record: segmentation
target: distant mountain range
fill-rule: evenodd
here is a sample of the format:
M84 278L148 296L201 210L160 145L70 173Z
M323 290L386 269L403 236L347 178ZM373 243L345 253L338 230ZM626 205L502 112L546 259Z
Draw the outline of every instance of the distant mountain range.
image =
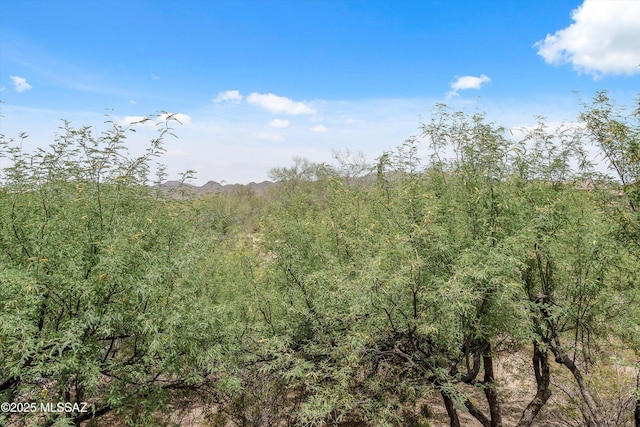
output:
M172 197L193 196L202 196L219 193L226 194L241 194L248 191L259 197L266 197L269 190L282 184L279 182L274 182L265 180L259 183L252 182L248 184L224 184L214 181L210 181L201 186L197 186L179 181L167 181L158 186L161 190ZM589 191L599 188L611 188L611 182L588 179L587 180L569 181L565 181L562 183L573 185L575 189L580 190ZM376 174L369 174L353 178L349 178L347 182L351 185L371 185L376 180ZM402 174L395 172L384 174L388 180L392 181L400 177ZM627 185L630 187L638 185L636 181ZM618 197L622 196L622 191L618 189Z
M248 184L222 184L215 181L210 181L201 186L197 186L179 181L168 181L159 185L160 189L169 194L178 196L182 194L189 195L201 196L218 193L229 194L240 193L247 190L254 192L257 196L264 197L268 189L279 184L269 181L265 181L258 183L252 182Z

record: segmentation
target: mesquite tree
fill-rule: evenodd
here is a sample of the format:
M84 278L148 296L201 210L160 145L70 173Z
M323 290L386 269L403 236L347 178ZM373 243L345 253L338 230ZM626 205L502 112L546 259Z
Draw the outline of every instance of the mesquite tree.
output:
M519 427L533 424L554 391L551 364L554 360L570 373L577 388L584 422L594 425L611 425L607 402L596 398L588 378L606 340L618 333L609 325L634 298L631 287L634 270L628 256L619 256L619 244L610 239L611 219L601 208L602 192L582 189L588 164L580 128L564 127L549 132L543 120L519 142L505 139L504 129L486 121L483 115L466 116L438 105L432 120L422 126L422 134L383 156L363 180L370 185L352 185L336 171L291 184L264 219L265 283L259 307L271 325L263 331L265 341L279 343L286 356L272 355L285 377L298 383L297 423L317 425L355 418L380 425L405 424L420 411L406 412L408 405L433 390L441 395L452 426L461 425L459 411L466 411L485 426L502 426L503 412L495 366L497 355L518 350L532 352L528 372L535 384L528 403L520 407ZM426 144L431 157L419 156Z
M152 414L170 403L178 406L182 398L192 399L194 393L208 387L215 362L211 349L219 340L220 329L208 286L195 280L202 257L208 252L193 223L188 201L166 200L148 184L153 160L163 152L163 140L170 131L171 116L166 115L148 149L142 156L130 156L124 144L131 127L125 128L110 120L102 133L89 127L75 128L67 121L49 149L39 149L32 153L23 152L20 143L1 137L0 154L3 163L0 188L0 397L3 402L71 402L86 411L5 413L3 422L72 425L113 412L132 425L154 424Z
M621 256L629 256L637 263L640 259L640 98L636 99L634 107L631 111L619 106L602 90L594 98L591 104L584 104L580 117L591 140L603 153L610 171L613 171L621 186L617 192L618 198L605 198L602 208L614 219L616 227L612 235L621 245ZM635 352L637 359L640 352L640 337L638 333L640 322L640 314L637 302L639 295L638 279L635 275L635 283L627 288L620 290L634 303L629 305L616 317L619 336L623 337L625 344ZM640 426L640 373L637 374L636 400L634 416L636 426ZM640 368L636 363L636 373Z

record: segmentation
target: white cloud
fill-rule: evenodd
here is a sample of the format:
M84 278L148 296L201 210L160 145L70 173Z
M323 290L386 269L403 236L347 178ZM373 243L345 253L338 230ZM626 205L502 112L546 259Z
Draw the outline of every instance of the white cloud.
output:
M275 119L269 122L269 126L273 128L285 128L289 127L290 123L288 120L279 119Z
M483 74L479 76L464 76L458 77L455 81L450 84L451 91L447 92L447 98L450 98L454 96L458 96L458 91L462 90L473 89L480 89L483 84L492 81L489 77Z
M473 76L466 76L458 77L458 79L450 85L451 89L455 91L459 90L474 89L479 89L485 83L490 81L492 79L483 74L479 77Z
M238 103L242 101L243 97L238 90L226 90L228 91L220 92L212 101L215 103L229 102Z
M0 92L4 91L6 89L5 86L1 85L0 86Z
M10 80L11 79L14 86L14 90L19 93L24 92L31 89L33 87L29 84L28 84L25 78L16 76L10 76Z
M317 125L309 129L313 132L321 133L327 131L327 128L325 126L321 125Z
M314 162L334 163L332 152L348 149L355 153L362 151L367 159L375 159L385 151L401 144L408 136L416 134L421 118L428 124L430 107L443 101L442 96L431 98L344 100L314 100L313 106L319 110L316 116L286 116L272 115L248 104L239 108L220 109L211 103L207 108L180 111L189 115L191 122L188 126L173 125L177 138L165 138L167 153L159 161L168 165L169 179L178 179L180 171L197 169L196 183L201 186L209 180L245 183L267 179L269 169L290 164L290 159L295 156L305 157ZM466 105L458 98L451 102L452 108L472 114L480 109L487 112L487 121L503 125L508 129L535 124L534 114L545 114L550 124L577 117L581 106L574 94L566 93L544 100L510 99L480 100L480 104ZM88 112L34 109L7 104L3 106L3 134L16 135L24 131L31 135L25 141L25 149L41 143L46 145L59 125L60 117L70 120L75 126L94 125L101 129L104 120L103 112ZM154 118L145 125L137 125L138 133L127 134L131 155L143 154L149 140L157 136L158 127ZM285 130L267 127L268 122L274 118L290 120L290 126ZM133 113L126 119L130 122L142 119L136 106L114 118L119 124L126 113ZM326 132L312 132L311 128L317 125L327 126ZM618 100L621 104L632 105L634 98L630 97ZM14 90L10 84L5 83L8 92ZM521 134L517 133L512 138L519 141ZM345 123L349 118L353 119L352 125Z
M352 118L349 118L345 120L345 124L350 125L354 123L356 121Z
M316 110L308 106L302 102L294 101L288 98L275 95L270 93L266 94L261 94L253 92L247 98L247 102L265 109L273 113L279 114L298 115L312 115L316 114Z
M629 75L640 72L640 1L616 0L600 1L586 0L581 6L572 11L573 24L552 34L547 34L545 39L537 42L534 46L547 63L556 65L570 62L575 70L593 75L597 77L603 74L624 74Z
M129 103L131 105L136 105L137 103L138 102L134 100L130 100Z
M151 76L150 76L152 80L159 80L160 78L161 77L155 74L151 74Z

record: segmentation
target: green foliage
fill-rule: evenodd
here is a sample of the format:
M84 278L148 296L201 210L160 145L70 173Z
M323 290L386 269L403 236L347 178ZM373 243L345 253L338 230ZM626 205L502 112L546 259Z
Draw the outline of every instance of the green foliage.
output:
M441 397L453 427L461 424L458 413L465 410L483 425L501 425L504 402L499 361L513 353L534 354L527 369L536 390L529 403L520 408L519 426L531 425L557 390L565 390L566 422L616 426L613 414L628 411L634 396L627 379L612 381L609 355L616 354L616 363L629 369L640 347L638 276L637 152L637 110L625 117L602 92L580 116L586 127L564 125L551 130L542 119L517 142L482 114L466 115L439 104L418 134L368 165L361 156L335 152L338 167L296 158L293 165L271 170L278 184L264 199L247 189L199 198L182 195L166 198L149 185L152 164L171 128L163 125L144 156L129 158L123 141L130 130L110 122L103 134L66 124L50 149L25 155L17 143L1 138L0 154L8 164L0 173L0 391L3 401L88 401L91 414L40 414L2 419L19 424L78 425L89 417L111 414L130 425L172 424L172 414L202 404L208 424L219 425L429 425L433 413L424 398ZM593 172L586 156L585 141L598 143L623 185Z
M550 354L559 361L568 354L581 365L571 372L584 373L597 358L603 338L619 332L608 320L619 315L633 280L616 243L609 238L613 226L598 203L603 193L578 190L571 180L581 181L588 167L579 128L562 127L550 134L543 121L521 141L506 140L503 128L484 121L484 115L465 116L439 105L431 121L423 126L421 136L408 139L398 150L379 157L376 184L364 187L349 184L338 176L308 179L304 173L286 177L283 197L269 207L262 225L265 251L270 255L265 264L265 290L260 309L276 315L270 318L272 336L286 336L286 353L300 362L296 376L301 378L307 400L300 407L298 423L313 425L338 422L351 415L380 425L400 423L398 415L406 401L438 389L445 399L457 402L482 421L499 416L496 380L489 366L495 354L532 344L545 367ZM484 415L471 400L476 388L484 389L493 413ZM431 150L430 162L424 167L419 152L423 140ZM538 384L545 402L548 397L549 377ZM303 170L316 170L316 166L306 163Z
M219 339L214 293L193 279L203 258L205 241L189 219L191 207L186 203L162 200L147 184L151 160L162 152L162 140L171 128L163 127L145 155L137 158L128 158L123 143L128 130L110 122L110 128L96 137L90 128L74 129L67 122L49 151L39 150L33 154L22 153L11 141L3 141L2 155L12 162L3 171L3 183L0 203L0 310L3 314L0 324L0 382L3 401L64 402L89 402L88 413L48 414L42 422L57 423L56 417L69 417L73 423L112 411L119 413L131 424L155 424L148 415L207 383L216 358L212 351Z

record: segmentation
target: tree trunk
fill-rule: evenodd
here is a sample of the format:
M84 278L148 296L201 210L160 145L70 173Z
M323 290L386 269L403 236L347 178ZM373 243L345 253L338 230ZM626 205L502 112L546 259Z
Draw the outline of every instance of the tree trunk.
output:
M441 390L441 395L443 399L447 413L450 419L450 427L461 427L460 422L456 408L453 399L449 395L442 391Z
M634 412L635 426L636 427L640 427L640 374L638 374L637 377L636 401L636 404Z
M483 355L484 369L484 392L490 409L491 423L490 422L491 427L502 427L501 409L499 399L496 391L493 365L493 361L491 353L491 346L489 344Z
M469 413L481 423L483 427L492 427L491 421L483 414L481 410L476 407L468 398L465 402L465 405L469 411Z
M591 424L596 427L604 427L605 423L603 422L602 417L595 401L591 395L585 383L580 370L566 353L561 348L558 338L556 336L556 342L551 345L551 349L555 356L555 360L569 369L577 383L584 402L587 406L589 411L588 416Z
M563 365L569 369L577 383L584 402L587 406L588 410L586 414L590 426L597 427L605 427L602 415L596 403L586 385L580 369L575 364L571 358L566 354L562 348L558 332L546 305L548 297L545 294L544 298L539 300L541 313L542 313L553 338L549 340L549 346L555 357L556 362ZM542 265L539 261L540 267Z
M549 390L550 380L550 371L548 357L546 352L541 351L538 344L534 343L533 365L537 386L537 393L523 412L521 417L516 427L530 427L539 412L551 396L551 391Z

